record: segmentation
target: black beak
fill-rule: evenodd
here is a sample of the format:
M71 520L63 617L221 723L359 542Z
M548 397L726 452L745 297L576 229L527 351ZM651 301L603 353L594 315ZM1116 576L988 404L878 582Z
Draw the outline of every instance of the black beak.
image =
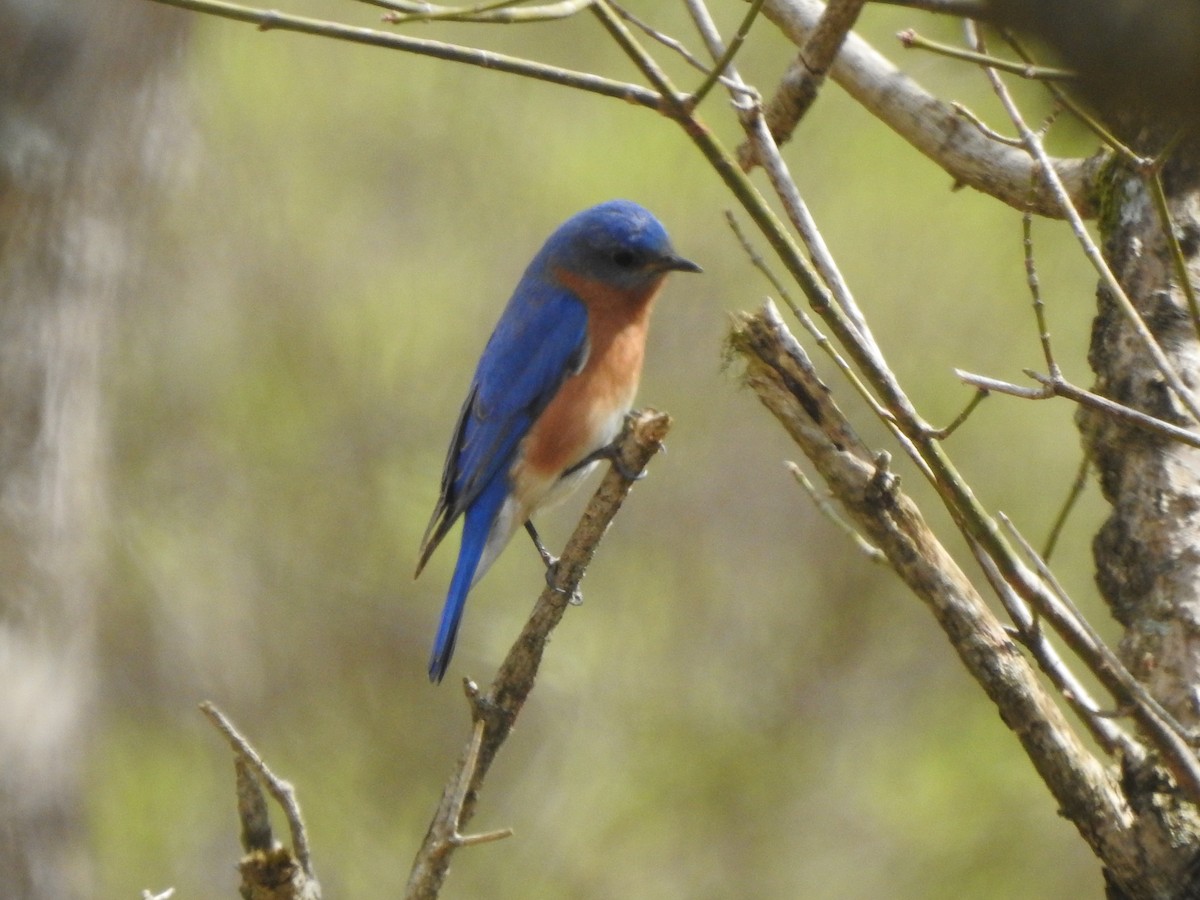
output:
M700 273L704 270L698 264L673 253L664 257L660 262L661 268L665 271L679 271L695 273Z

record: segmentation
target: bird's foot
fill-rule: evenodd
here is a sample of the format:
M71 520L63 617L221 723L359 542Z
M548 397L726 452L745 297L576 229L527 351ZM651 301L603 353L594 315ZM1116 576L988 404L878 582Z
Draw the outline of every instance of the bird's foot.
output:
M620 476L629 481L639 481L646 477L646 471L631 471L620 458L620 444L617 440L594 451L566 470L561 477L566 477L595 462L607 459Z
M559 559L549 552L542 541L532 521L528 520L525 523L525 529L533 541L538 553L546 567L545 579L548 587L556 592L565 595L569 592L557 586L557 581ZM579 590L571 591L568 601L571 605L577 606L582 604L583 599Z
M573 606L580 606L583 602L583 597L580 591L577 589L568 593L567 589L562 588L557 585L558 566L559 562L558 558L552 558L552 562L548 563L545 576L547 585L550 589L560 594L568 597L568 603Z

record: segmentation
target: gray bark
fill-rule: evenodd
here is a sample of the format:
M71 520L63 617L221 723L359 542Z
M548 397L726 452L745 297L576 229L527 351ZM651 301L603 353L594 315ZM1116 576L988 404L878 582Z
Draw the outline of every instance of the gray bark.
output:
M94 657L105 488L104 351L122 290L128 285L146 202L145 182L166 160L163 123L170 118L157 74L169 61L182 20L138 3L118 3L87 10L68 0L0 0L0 812L0 871L4 897L92 897L82 823L85 810L81 772L96 695Z
M1119 651L1126 666L1184 727L1195 730L1200 719L1200 451L1127 426L1113 418L1081 408L1077 418L1086 451L1097 468L1103 493L1113 510L1093 541L1097 585L1124 631ZM1114 164L1105 183L1100 228L1109 265L1188 387L1200 387L1200 342L1143 175ZM1110 294L1101 288L1088 358L1096 374L1095 391L1116 401L1180 425L1192 425ZM1175 872L1178 897L1200 897L1200 883L1195 864L1200 843L1200 819L1165 773L1147 769L1126 775L1124 786L1132 808L1140 815L1158 818L1172 835L1171 846L1145 847L1147 863ZM1200 151L1194 146L1179 148L1163 176L1170 211L1187 260L1190 280L1198 282L1197 251L1200 247ZM1110 897L1127 896L1112 886Z

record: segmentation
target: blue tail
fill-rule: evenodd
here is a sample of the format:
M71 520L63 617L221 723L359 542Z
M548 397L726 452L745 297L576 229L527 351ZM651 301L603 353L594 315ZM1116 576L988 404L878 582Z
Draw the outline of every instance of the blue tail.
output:
M471 587L490 532L508 493L507 479L502 472L480 494L466 511L459 553L430 658L428 672L431 681L438 684L443 679L453 654L459 627L468 593Z

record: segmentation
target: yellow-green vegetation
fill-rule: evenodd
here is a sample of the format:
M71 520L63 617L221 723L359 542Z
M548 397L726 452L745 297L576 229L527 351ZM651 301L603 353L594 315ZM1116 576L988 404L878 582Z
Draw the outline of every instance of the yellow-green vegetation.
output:
M640 108L476 69L197 18L186 70L196 133L149 237L147 291L126 306L116 361L113 570L101 650L109 690L89 772L99 897L128 897L174 884L180 897L234 896L237 830L230 753L194 707L212 699L298 789L327 897L396 897L469 725L458 678L489 679L544 582L537 554L519 538L473 594L449 679L440 689L426 682L425 661L453 559L453 540L414 584L415 550L437 492L443 452L478 352L527 259L556 224L585 205L624 195L653 209L705 275L671 283L657 310L640 400L676 417L668 449L633 492L552 643L531 702L491 775L473 828L514 827L515 837L457 854L446 898L891 898L1053 898L1100 895L1099 870L920 604L819 515L782 465L797 452L719 360L727 310L757 306L769 291L724 225L722 185L672 123ZM930 422L948 423L970 398L954 366L1012 380L1043 362L1022 267L1020 217L992 200L964 191L830 87L785 153L890 361ZM1040 543L1066 494L1080 457L1068 402L990 398L947 447L986 505L1003 510ZM1083 385L1094 279L1060 224L1037 223L1038 259L1056 347L1068 376ZM419 35L479 44L630 79L635 74L588 16L574 22L523 27L411 26ZM900 61L930 87L996 120L983 78L960 63L911 54ZM1060 541L1061 577L1093 613L1089 541L1102 507L1091 492ZM743 73L767 91L794 52L762 21L741 55ZM903 56L888 36L916 15L869 9L862 27L892 57ZM657 0L637 10L698 48L677 8ZM552 547L561 544L585 500L580 496L539 524ZM289 8L371 25L376 9L329 2ZM897 469L934 524L947 524L919 476L898 458ZM731 147L740 135L719 91L703 111ZM819 360L844 407L859 405L823 358ZM1060 152L1089 152L1090 141L1070 132ZM872 423L863 436L884 447L885 430ZM682 85L700 77L670 61ZM728 28L743 10L715 9Z

